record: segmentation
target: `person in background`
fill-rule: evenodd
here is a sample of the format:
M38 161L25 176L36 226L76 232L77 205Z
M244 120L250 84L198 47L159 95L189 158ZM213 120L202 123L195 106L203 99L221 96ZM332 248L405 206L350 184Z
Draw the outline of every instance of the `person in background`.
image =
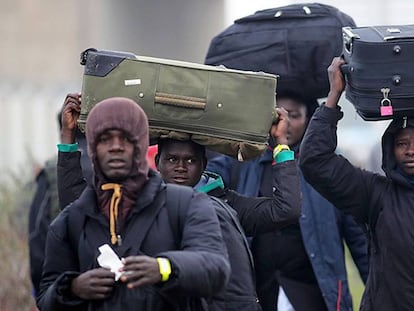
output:
M344 116L338 103L345 86L345 82L340 67L346 62L339 57L333 59L328 71L330 83L330 91L325 104L320 107L311 120L302 144L302 152L300 156L300 165L306 179L318 191L336 206L339 210L350 213L360 222L367 226L370 239L370 269L360 309L364 311L414 310L414 271L413 267L414 255L414 228L413 224L414 214L414 118L394 118L385 131L382 137L382 166L385 176L355 167L343 156L334 153L337 143L337 123Z
M28 231L29 235L29 254L31 278L33 286L33 291L34 297L39 291L39 284L41 277L42 269L44 258L44 251L48 226L60 211L59 204L57 180L57 156L55 155L46 161L43 168L41 168L36 177L36 189L29 208L29 227ZM92 173L91 163L86 152L86 139L84 134L76 128L74 134L75 140L78 142L80 154L81 169L86 182L90 184ZM60 110L57 116L58 123L60 131L62 130L62 110ZM67 96L77 96L77 94L70 94Z
M302 214L297 222L281 230L255 236L252 240L252 251L256 267L257 291L263 310L276 310L280 311L291 310L301 311L342 310L353 310L352 300L348 285L345 259L344 242L346 243L359 271L361 278L365 283L368 273L368 251L366 235L362 227L353 220L352 216L338 211L333 206L305 181L301 174ZM271 177L268 173L273 161L272 150L275 144L271 139L268 144L272 147L260 158L243 163L238 163L223 155L210 159L206 169L220 174L227 185L239 192L251 196L269 196L272 192ZM301 142L311 116L319 103L312 99L304 99L296 93L284 93L277 96L277 106L285 109L289 112L290 125L288 144L298 157L301 153Z
M89 156L93 164L93 184L86 187L79 198L63 210L52 223L48 232L45 259L37 304L41 311L57 310L199 310L205 305L202 298L208 298L223 289L227 283L230 272L226 249L223 242L217 217L214 212L214 204L206 194L198 193L188 187L180 186L170 187L163 183L159 175L149 168L146 157L149 140L147 117L137 103L129 99L116 97L101 101L90 111L86 123L86 133ZM114 257L110 262L102 263L105 258L102 247L114 251ZM61 143L57 148L67 150L76 146Z
M276 230L296 221L300 213L301 206L298 174L292 151L282 151L277 157L276 164L271 168L272 180L274 190L270 198L252 198L241 195L234 191L224 188L222 180L218 175L205 171L207 161L205 148L190 140L160 139L158 143L158 154L154 157L157 168L165 182L175 184L194 187L198 192L204 192L221 200L219 205L216 205L216 213L219 219L223 238L227 247L232 272L227 286L223 292L217 294L213 297L214 305L213 311L219 306L219 310L260 310L255 289L254 265L244 231L251 235ZM65 179L64 185L59 185L59 189L72 189L68 191L62 190L62 192L73 195L73 193L82 190L79 163L75 153L67 153L61 167L66 167L66 171L79 174L75 180ZM286 110L279 109L279 122L272 126L270 133L279 144L287 144L288 119ZM80 109L80 102L76 102L77 106L73 113L74 118L68 114L68 122L64 122L66 128L73 130L76 126L76 111ZM65 201L72 201L77 197L65 198ZM68 105L67 110L74 108ZM71 140L66 141L70 144Z

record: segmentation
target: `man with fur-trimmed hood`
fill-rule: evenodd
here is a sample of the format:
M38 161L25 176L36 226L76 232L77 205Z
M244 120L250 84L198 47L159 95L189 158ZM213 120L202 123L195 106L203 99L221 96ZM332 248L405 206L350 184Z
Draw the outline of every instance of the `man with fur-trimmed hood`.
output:
M86 187L79 199L64 209L50 227L46 245L46 256L37 304L42 311L59 310L201 310L205 303L201 297L209 297L223 288L228 280L230 269L213 204L205 194L197 193L189 187L180 186L170 187L163 183L160 176L149 168L146 158L148 143L148 122L145 113L134 101L124 98L110 98L100 102L90 111L86 125L86 133L89 156L93 164L94 176L94 185ZM99 252L106 243L120 259L117 269L103 264ZM64 148L72 147L64 144Z

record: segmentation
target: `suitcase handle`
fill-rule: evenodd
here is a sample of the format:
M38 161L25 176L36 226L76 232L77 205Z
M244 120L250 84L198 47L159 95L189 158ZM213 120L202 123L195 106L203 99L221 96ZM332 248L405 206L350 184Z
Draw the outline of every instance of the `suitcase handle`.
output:
M344 64L340 66L341 73L345 75L350 74L354 71L354 68L351 66L347 64Z
M342 27L342 31L343 41L344 50L350 55L352 54L353 50L353 43L354 39L360 39L360 36L352 32L352 27L346 26L348 27Z
M178 107L189 108L204 110L206 107L206 99L197 97L185 96L167 93L157 92L155 94L155 103L169 105Z

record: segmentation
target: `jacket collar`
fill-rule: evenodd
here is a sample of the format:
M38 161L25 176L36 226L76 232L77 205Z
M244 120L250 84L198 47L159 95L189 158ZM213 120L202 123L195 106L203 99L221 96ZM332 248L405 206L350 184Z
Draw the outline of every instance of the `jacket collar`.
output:
M158 173L151 169L150 170L147 177L149 177L148 181L141 190L137 200L132 210L130 214L139 212L151 204L162 187L165 187L161 177ZM83 207L85 214L93 218L97 218L101 214L97 206L97 202L95 189L89 184L82 193L78 199L81 203Z
M215 173L207 171L204 171L198 183L194 188L199 192L209 193L211 191L215 189L224 189L224 183L221 176Z

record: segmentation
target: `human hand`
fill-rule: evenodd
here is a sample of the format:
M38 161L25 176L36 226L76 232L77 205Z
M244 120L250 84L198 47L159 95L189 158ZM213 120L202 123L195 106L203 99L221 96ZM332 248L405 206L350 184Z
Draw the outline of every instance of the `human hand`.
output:
M87 300L95 300L108 298L111 293L115 282L115 274L107 269L101 268L97 268L85 272L81 274L72 281L71 288L72 293L82 299Z
M330 85L330 89L327 100L325 105L331 108L335 108L343 91L345 87L345 80L340 68L345 62L343 58L339 57L335 57L332 61L331 65L328 68L328 74Z
M281 108L276 108L276 110L278 114L278 119L277 123L273 124L271 128L270 133L274 140L276 144L281 144L288 145L288 137L289 121L288 112L285 108L279 107Z
M146 256L131 256L122 259L123 266L120 271L124 272L120 280L126 283L128 288L133 288L145 285L150 285L155 284L161 282L161 276L158 263L156 259L152 257Z
M61 136L61 142L65 144L71 144L75 143L76 135L77 123L80 113L81 97L81 93L71 93L66 96L62 109L62 115L61 119L62 123Z

